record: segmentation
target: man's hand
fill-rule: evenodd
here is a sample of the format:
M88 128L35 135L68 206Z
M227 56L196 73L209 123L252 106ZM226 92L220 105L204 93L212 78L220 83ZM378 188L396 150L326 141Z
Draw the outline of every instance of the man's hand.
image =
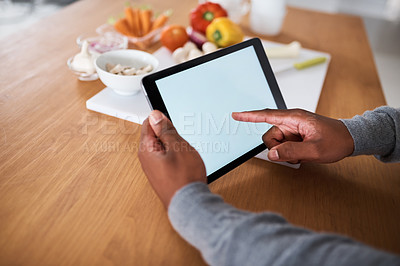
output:
M142 127L140 145L138 155L144 172L153 188L167 209L176 191L190 183L199 181L206 183L206 172L204 164L200 156L196 150L178 134L175 128L165 115L158 111L153 111L148 118L143 123Z
M232 113L232 116L235 120L247 122L264 122L274 125L270 130L263 135L263 140L269 150L268 158L273 161L285 161L293 163L304 162L314 162L325 163L336 162L353 153L354 147L354 143L352 138L346 127L341 121L322 116L302 110L297 109L293 110L278 110L266 109L266 110Z

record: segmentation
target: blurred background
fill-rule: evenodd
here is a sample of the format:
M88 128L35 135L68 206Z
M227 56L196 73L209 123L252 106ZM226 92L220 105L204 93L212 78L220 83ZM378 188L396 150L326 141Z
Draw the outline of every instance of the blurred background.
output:
M343 13L357 15L362 17L364 22L384 92L388 105L395 107L400 107L400 0L291 0L287 0L287 4L291 6L330 13ZM76 1L75 0L0 0L0 40L10 34L29 26L44 17L51 15L61 8Z

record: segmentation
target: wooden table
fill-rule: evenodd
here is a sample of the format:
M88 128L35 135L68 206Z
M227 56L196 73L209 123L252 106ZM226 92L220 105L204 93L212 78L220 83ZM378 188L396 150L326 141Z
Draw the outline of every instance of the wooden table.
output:
M143 174L137 156L137 146L141 126L89 111L85 107L85 102L104 87L100 81L80 82L67 70L66 59L78 51L74 38L82 33L92 31L111 15L120 13L125 1L90 0L77 2L24 31L18 32L1 41L0 114L0 264L31 265L109 265L116 264L139 265L204 265L199 252L182 240L170 225L165 211ZM400 253L400 164L382 164L372 157L363 156L328 165L306 164L297 170L253 159L211 184L211 190L223 196L226 201L240 208L253 211L273 211L281 213L292 223L316 230L341 233L378 248ZM269 40L284 42L298 40L307 48L329 52L332 59L316 113L338 118L347 118L385 104L383 93L362 21L359 17L326 14L290 8L281 34ZM153 6L160 11L174 7L173 23L188 25L188 11L195 6L196 1L153 1Z

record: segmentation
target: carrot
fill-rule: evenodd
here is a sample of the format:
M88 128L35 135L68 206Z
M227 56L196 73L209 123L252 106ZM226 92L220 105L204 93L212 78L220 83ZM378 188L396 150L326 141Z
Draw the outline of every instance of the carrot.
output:
M138 36L138 33L136 28L135 27L135 20L134 13L131 7L126 7L124 11L125 11L125 16L127 20L130 30L134 35Z
M151 9L140 10L140 18L142 29L142 34L143 36L150 32L152 25L152 21L151 21L153 13Z
M134 8L132 9L133 13L134 23L133 29L134 27L136 34L137 32L137 36L142 36L142 29L140 17L140 10L138 8Z
M170 16L172 12L172 10L167 10L167 11L157 17L154 21L152 27L152 31L162 27L165 25Z
M128 22L126 18L122 18L122 19L117 20L114 25L114 28L119 32L124 35L131 36L133 36L133 34L131 30L130 29Z

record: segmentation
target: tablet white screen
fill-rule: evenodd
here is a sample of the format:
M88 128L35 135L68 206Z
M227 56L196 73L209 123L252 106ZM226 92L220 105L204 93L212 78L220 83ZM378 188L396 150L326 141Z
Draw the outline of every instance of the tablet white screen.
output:
M156 81L157 85L171 119L179 134L197 150L205 163L207 175L209 175L262 143L262 136L271 126L264 123L250 123L238 122L232 119L231 113L237 111L245 111L269 108L276 109L276 104L254 49L251 46Z

